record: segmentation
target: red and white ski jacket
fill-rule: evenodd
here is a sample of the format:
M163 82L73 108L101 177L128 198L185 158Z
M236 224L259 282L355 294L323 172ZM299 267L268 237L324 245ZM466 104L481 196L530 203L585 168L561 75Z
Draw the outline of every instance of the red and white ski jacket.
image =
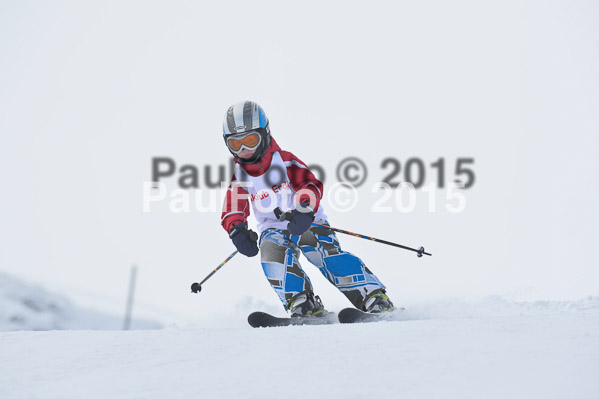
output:
M247 224L247 219L250 213L250 202L258 224L258 234L268 228L286 229L287 221L282 222L275 218L273 210L279 206L284 212L295 208L296 204L308 199L315 212L315 220L326 220L326 216L320 203L323 191L323 184L319 181L302 161L290 152L282 151L272 136L272 141L265 155L259 163L251 164L236 164L236 170L229 185L225 199L221 219L222 226L228 233L235 224L243 222Z

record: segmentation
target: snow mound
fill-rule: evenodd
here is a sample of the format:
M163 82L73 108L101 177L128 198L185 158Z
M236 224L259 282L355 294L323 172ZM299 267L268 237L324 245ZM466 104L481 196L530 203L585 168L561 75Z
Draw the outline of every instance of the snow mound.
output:
M0 331L35 330L78 330L85 329L110 330L123 328L123 317L103 313L93 310L80 308L63 296L48 292L42 287L31 285L0 272ZM152 321L133 319L132 328L139 329L153 329L162 327L157 323Z

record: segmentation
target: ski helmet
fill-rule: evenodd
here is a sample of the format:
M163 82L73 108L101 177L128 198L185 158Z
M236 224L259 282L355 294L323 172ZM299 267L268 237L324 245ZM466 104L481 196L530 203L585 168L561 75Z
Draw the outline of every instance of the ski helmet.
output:
M223 137L228 148L231 153L239 163L248 164L259 162L264 155L271 142L269 122L263 109L256 103L252 101L241 101L228 108L223 123ZM231 147L229 139L239 137L241 140L253 133L257 133L258 140L247 139L249 144L238 144L239 147ZM237 154L244 148L257 148L251 158L246 159L240 158Z

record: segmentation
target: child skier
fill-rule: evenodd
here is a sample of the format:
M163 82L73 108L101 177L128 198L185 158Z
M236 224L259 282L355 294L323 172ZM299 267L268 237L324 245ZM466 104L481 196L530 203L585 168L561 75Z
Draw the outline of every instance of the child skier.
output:
M244 101L233 105L227 110L223 125L224 140L236 163L236 168L225 199L221 222L239 252L250 257L257 255L260 247L262 268L269 282L292 317L323 316L326 312L319 297L314 295L312 284L299 263L300 252L321 271L323 275L343 293L355 307L366 312L375 313L394 309L392 304L385 292L385 287L358 257L341 249L336 236L332 230L314 226L312 222L329 225L322 204L323 185L300 159L291 153L280 148L270 133L269 122L262 108L254 102ZM252 239L252 231L247 228L250 201L258 223L259 243ZM277 207L291 212L291 220L280 221L272 210Z

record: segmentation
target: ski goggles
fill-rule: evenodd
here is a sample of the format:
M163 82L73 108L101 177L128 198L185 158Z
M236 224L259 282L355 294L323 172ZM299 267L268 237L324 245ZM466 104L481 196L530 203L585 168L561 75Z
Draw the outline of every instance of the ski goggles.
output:
M262 138L260 133L254 130L243 133L232 135L226 139L226 143L229 148L232 152L236 154L240 153L244 149L252 150L256 148L260 145Z

